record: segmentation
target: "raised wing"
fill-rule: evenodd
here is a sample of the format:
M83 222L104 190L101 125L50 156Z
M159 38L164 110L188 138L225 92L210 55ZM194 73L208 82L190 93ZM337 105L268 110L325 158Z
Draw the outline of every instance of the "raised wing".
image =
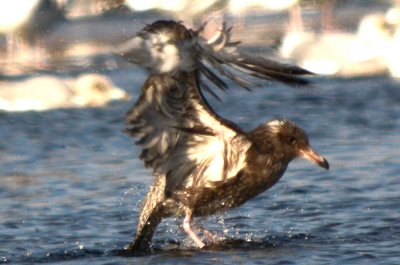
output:
M227 84L219 77L221 75L235 82L242 87L246 89L250 89L256 86L260 86L267 80L273 80L292 85L306 85L311 82L307 79L303 78L304 75L313 75L313 73L295 65L279 62L263 57L250 55L240 50L239 46L240 42L234 42L230 41L232 28L227 28L224 22L223 27L214 38L207 40L200 36L202 28L196 31L192 31L193 38L197 39L196 46L200 59L198 68L202 76L211 81L214 85L223 90L228 88ZM201 86L205 91L212 92L207 86L205 82L201 82Z
M147 69L150 75L143 87L141 95L137 103L127 115L127 131L138 139L137 143L143 149L140 157L146 166L154 169L154 175L167 176L167 193L183 186L190 187L198 185L209 187L236 176L244 164L246 151L251 144L244 133L234 125L216 115L208 105L202 94L204 90L216 96L212 88L207 87L210 83L225 91L228 87L221 77L225 77L248 89L253 86L257 85L257 81L276 80L291 84L305 84L309 82L300 76L311 73L296 66L283 64L264 58L251 56L239 51L236 43L230 42L230 30L224 26L219 35L214 40L206 40L200 36L201 28L197 31L189 30L180 23L172 21L159 21L147 26L131 40L121 46L118 50L123 57Z
M140 65L153 74L174 73L178 71L186 72L197 71L201 80L199 88L217 98L218 98L210 84L224 90L228 89L228 84L223 80L229 79L246 89L265 84L265 80L273 80L292 85L307 85L310 81L303 76L314 74L296 65L283 63L259 56L254 56L241 51L239 42L231 42L231 28L227 28L225 23L220 31L210 40L204 39L201 35L203 27L195 31L188 29L178 22L170 21L158 21L147 26L133 38L116 48L116 52L129 61Z
M219 117L208 107L199 90L195 74L183 74L178 78L167 74L150 76L142 88L142 94L133 108L127 113L126 122L126 130L132 136L138 138L137 144L142 147L141 158L147 167L153 168L156 176L165 175L167 179L166 193L171 192L180 187L191 187L199 185L210 187L236 176L243 165L245 151L251 146L245 134L238 128Z

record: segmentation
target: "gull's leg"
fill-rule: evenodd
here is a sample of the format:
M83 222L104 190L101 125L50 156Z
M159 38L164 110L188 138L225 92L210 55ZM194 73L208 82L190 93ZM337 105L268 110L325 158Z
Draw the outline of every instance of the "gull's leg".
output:
M192 222L191 214L189 214L187 213L184 219L183 224L183 228L184 230L190 237L199 247L199 248L203 248L205 245L201 240L193 231L191 228L191 220Z

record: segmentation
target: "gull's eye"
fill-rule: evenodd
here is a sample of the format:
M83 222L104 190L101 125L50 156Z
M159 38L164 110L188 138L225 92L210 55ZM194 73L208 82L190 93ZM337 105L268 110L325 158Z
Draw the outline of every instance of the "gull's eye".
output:
M288 142L291 144L296 144L297 140L296 137L292 136L289 136L288 138Z

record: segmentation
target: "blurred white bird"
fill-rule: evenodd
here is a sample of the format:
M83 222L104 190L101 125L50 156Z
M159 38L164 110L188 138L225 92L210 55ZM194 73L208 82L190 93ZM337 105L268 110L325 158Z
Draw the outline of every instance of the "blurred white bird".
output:
M62 79L52 76L47 75L30 78L24 81L4 82L0 82L0 110L9 111L31 111L29 110L41 111L59 108L99 107L105 105L112 100L127 100L129 97L125 91L117 87L105 76L98 74L84 74L75 79Z

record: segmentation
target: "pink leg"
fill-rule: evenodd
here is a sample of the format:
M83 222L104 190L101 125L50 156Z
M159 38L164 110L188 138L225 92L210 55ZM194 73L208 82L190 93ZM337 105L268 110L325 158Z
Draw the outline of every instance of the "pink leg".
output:
M191 217L190 215L186 215L183 222L183 228L184 230L190 237L199 247L199 248L203 248L205 245L192 230L191 227Z

